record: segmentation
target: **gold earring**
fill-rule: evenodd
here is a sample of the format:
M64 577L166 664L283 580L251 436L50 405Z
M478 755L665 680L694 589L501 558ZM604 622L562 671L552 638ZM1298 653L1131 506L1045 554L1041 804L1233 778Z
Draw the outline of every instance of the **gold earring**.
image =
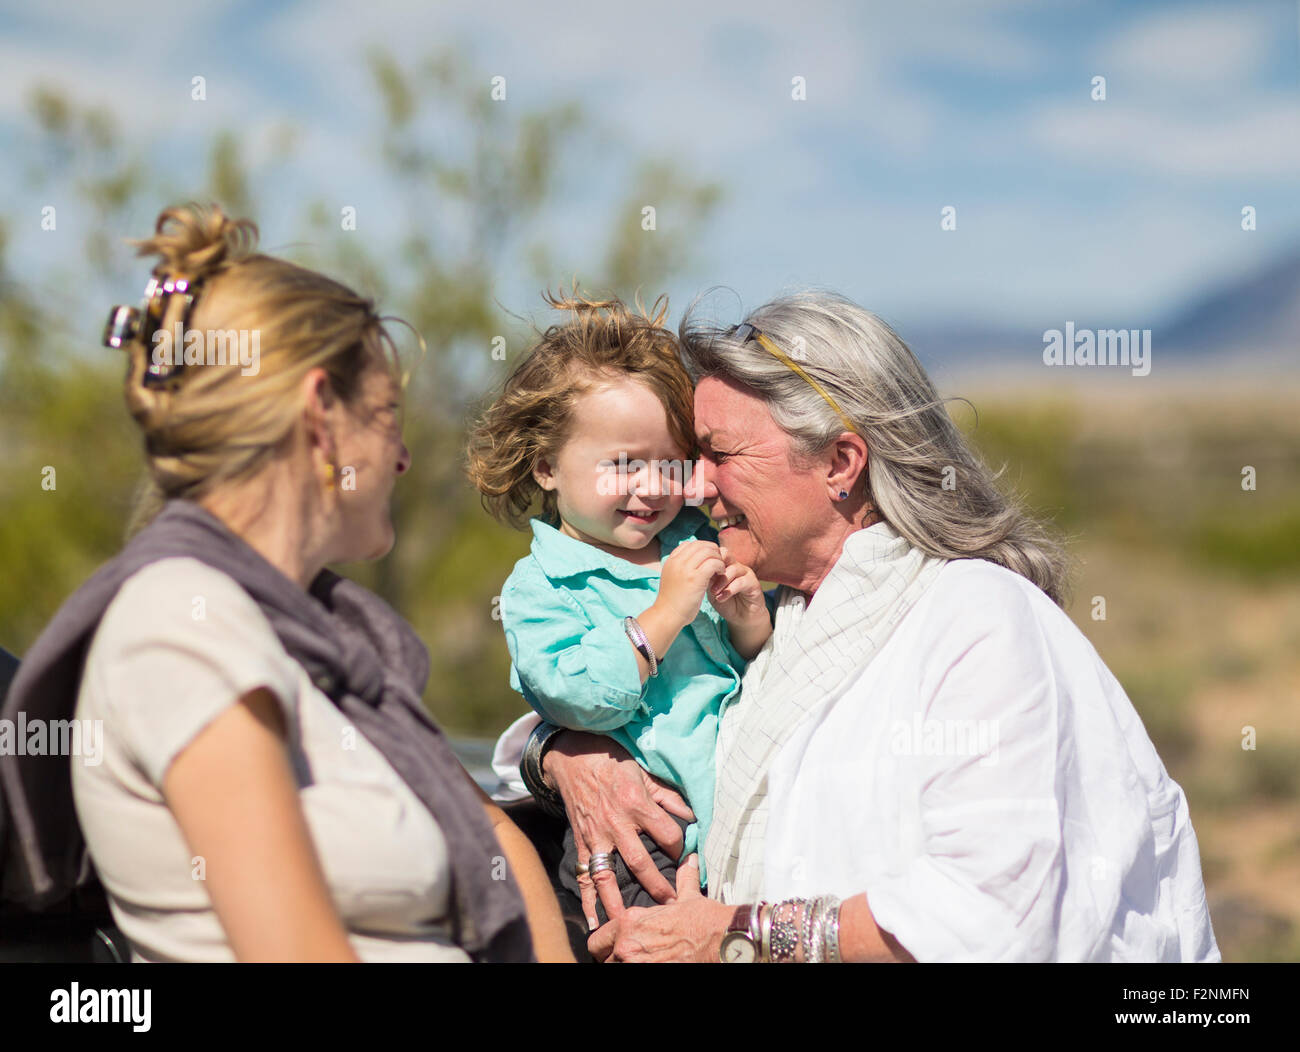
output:
M325 477L324 486L326 490L331 490L334 488L335 474L335 470L332 462L325 463Z

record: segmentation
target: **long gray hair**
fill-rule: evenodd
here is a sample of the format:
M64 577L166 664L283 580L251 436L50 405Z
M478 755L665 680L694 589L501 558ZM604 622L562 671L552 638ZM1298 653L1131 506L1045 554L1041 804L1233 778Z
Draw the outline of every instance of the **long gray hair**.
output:
M855 426L868 447L869 459L862 485L868 501L898 533L919 549L945 559L988 559L1029 579L1060 606L1065 602L1070 559L1049 531L997 488L994 475L968 445L914 354L885 322L837 293L807 291L776 299L749 314L744 321L760 330L825 389ZM679 326L684 362L694 381L709 376L728 378L753 390L765 403L775 422L790 436L795 453L806 458L818 454L846 430L841 419L813 387L788 366L752 342L742 344L725 329L700 321L693 306Z

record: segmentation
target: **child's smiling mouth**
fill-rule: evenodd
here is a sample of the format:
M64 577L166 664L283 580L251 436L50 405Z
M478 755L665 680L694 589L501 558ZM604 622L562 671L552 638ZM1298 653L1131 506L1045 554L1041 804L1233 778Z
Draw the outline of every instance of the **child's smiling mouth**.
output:
M649 510L639 511L634 511L626 509L619 509L620 514L624 515L628 521L640 524L648 524L656 521L659 516L662 512Z

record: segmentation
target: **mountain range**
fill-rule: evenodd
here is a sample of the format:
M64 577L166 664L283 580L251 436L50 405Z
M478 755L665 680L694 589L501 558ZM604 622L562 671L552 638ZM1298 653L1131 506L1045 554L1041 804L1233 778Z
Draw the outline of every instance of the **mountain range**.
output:
M1270 371L1300 372L1300 251L1251 272L1198 291L1162 319L1150 325L1152 354L1158 368L1171 366L1184 370L1206 370L1226 361ZM972 368L1042 367L1045 332L1063 327L1067 319L1045 317L1016 325L990 325L986 323L953 321L932 325L917 325L899 329L900 334L925 365L960 371ZM1075 331L1112 329L1133 319L1093 319L1073 317Z

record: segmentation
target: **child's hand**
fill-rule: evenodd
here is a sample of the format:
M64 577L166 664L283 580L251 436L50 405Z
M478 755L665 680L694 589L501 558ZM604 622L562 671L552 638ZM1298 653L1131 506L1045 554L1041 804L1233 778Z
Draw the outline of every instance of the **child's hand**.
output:
M770 620L763 591L753 569L736 561L725 548L719 548L726 568L712 580L708 592L709 600L720 615L732 626L745 627L761 624L770 627Z
M655 605L667 610L683 627L692 623L699 614L709 581L726 570L719 546L711 542L696 540L678 546L663 562L658 597Z

